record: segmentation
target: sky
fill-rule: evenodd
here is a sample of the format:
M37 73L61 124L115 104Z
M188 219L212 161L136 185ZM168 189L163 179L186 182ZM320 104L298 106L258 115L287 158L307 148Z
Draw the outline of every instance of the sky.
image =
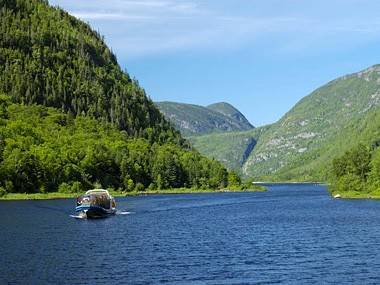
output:
M276 122L302 98L324 84L340 76L358 71L380 62L380 1L376 0L106 0L49 0L50 4L59 6L88 23L105 37L106 42L116 55L121 67L138 80L140 84L154 101L171 101L205 105L224 101L233 105L241 111L253 125L258 126Z

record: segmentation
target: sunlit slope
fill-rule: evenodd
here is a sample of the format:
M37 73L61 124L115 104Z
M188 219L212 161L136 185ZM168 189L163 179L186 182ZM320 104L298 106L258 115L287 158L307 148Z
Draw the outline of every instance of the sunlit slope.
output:
M256 177L267 177L280 180L314 180L325 179L327 174L325 170L333 157L354 145L361 140L376 140L375 130L379 128L380 122L376 113L380 105L380 66L377 65L360 72L337 79L318 89L295 105L289 112L260 137L255 148L243 166L242 170L245 175ZM363 131L369 132L363 137Z
M214 134L199 136L193 136L189 138L190 141L195 148L203 154L211 158L214 158L222 162L228 169L232 169L240 172L242 166L253 150L261 136L270 126L266 126L258 128L243 132L238 132Z
M106 45L102 37L88 25L59 8L49 6L46 0L0 0L0 196L15 192L25 193L68 192L79 192L97 187L109 188L121 191L137 191L185 187L192 188L226 188L228 174L223 165L215 160L208 159L189 147L181 135L161 113L147 96L136 80L132 80L129 75L121 70L114 55Z
M129 75L121 70L115 56L105 43L103 37L88 25L61 9L49 6L48 1L36 0L0 0L0 92L9 96L14 103L29 104L37 104L55 108L70 114L87 116L111 123L132 136L143 136L159 142L173 141L177 143L182 140L178 132L173 129L169 123L154 105L137 82L131 79Z

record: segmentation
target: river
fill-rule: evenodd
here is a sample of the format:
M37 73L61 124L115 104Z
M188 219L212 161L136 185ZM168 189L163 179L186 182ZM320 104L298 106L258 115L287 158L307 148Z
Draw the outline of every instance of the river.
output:
M77 220L70 217L74 208L74 199L57 200L0 202L0 284L317 284L380 284L380 201L362 200L333 200L322 185L281 184L269 186L269 191L262 193L228 193L142 196L117 199L119 210L131 212L101 220Z

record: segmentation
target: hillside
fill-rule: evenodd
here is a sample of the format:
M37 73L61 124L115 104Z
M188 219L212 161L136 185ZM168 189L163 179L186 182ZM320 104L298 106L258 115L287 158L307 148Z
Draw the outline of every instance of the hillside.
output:
M131 80L128 74L122 72L113 54L105 44L102 37L87 25L59 8L50 7L47 1L37 0L0 0L0 196L10 192L77 192L98 186L128 191L184 187L203 188L221 188L227 185L228 173L221 163L203 156L188 147L187 143L163 116L136 81Z
M25 104L40 104L54 108L77 115L84 115L109 122L131 135L149 137L161 142L170 141L181 142L180 134L173 129L146 95L143 89L125 73L121 69L116 60L115 56L106 45L102 36L92 30L90 26L78 20L61 9L50 7L47 1L37 0L0 0L1 5L0 14L0 92L9 95L13 102Z
M325 180L328 175L328 166L334 156L341 154L361 141L368 144L380 138L380 122L378 115L380 103L380 66L377 65L357 73L345 76L335 80L318 89L298 103L265 133L261 137L252 153L243 166L243 173L248 176L261 177L265 176L279 180Z
M192 144L204 155L215 158L224 163L227 168L236 170L244 175L260 179L284 181L285 180L326 180L329 175L329 167L333 158L340 155L360 142L366 145L379 144L380 138L380 66L374 66L362 71L336 79L323 86L304 98L299 102L275 124L243 132L205 135L196 137L190 137Z
M241 168L255 147L262 134L264 134L270 126L265 126L242 132L220 133L189 137L189 139L194 148L210 158L214 158L222 162L228 169L232 169L241 172Z
M69 114L65 114L55 109L37 105L29 106L17 104L11 104L7 96L0 96L0 137L2 138L0 146L0 195L5 192L36 193L57 192L79 192L100 185L106 188L119 189L119 191L140 191L146 188L152 189L163 189L181 187L197 187L218 188L226 184L227 174L223 166L219 163L201 156L198 152L186 150L174 144L151 145L147 139L127 137L125 133L120 131L108 123L102 123L97 120L81 116L75 118Z
M199 135L213 133L240 131L252 129L253 127L244 116L234 107L226 103L218 103L205 107L197 105L171 102L157 102L156 105L165 116L168 119L173 122L176 127L184 136Z

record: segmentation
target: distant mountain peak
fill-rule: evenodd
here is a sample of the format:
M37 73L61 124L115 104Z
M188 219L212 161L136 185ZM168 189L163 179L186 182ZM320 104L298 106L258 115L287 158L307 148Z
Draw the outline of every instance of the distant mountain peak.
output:
M236 110L236 108L231 104L227 102L221 101L223 102L218 102L208 105L207 108L209 108L215 106L227 106L232 108Z
M198 105L166 101L164 102L157 102L156 105L165 116L167 119L171 120L182 133L187 136L212 133L229 132L251 130L253 127L240 111L238 110L230 104L225 102L221 102L210 105L206 107Z
M228 168L238 170L244 175L258 179L285 181L289 180L308 181L324 181L329 175L329 166L333 158L344 153L359 142L369 145L376 144L380 137L380 65L374 65L358 72L346 75L338 78L321 87L302 99L277 122L269 126L238 133L214 134L190 138L194 147L209 157L213 157L223 162ZM226 104L218 103L207 107L213 109L223 109Z
M261 139L243 166L243 172L247 175L258 177L268 175L277 175L282 179L305 177L312 177L316 179L325 179L327 175L325 165L331 161L331 157L347 149L358 140L372 139L373 126L378 127L378 122L369 123L371 118L380 111L380 65L375 65L361 71L338 78L319 88L301 100L275 124L271 128ZM363 129L368 129L364 133Z
M243 114L231 104L224 102L218 102L220 103L215 103L208 106L207 107L207 108L220 113L224 115L234 119L244 124L249 125L250 125L252 129L253 127Z

